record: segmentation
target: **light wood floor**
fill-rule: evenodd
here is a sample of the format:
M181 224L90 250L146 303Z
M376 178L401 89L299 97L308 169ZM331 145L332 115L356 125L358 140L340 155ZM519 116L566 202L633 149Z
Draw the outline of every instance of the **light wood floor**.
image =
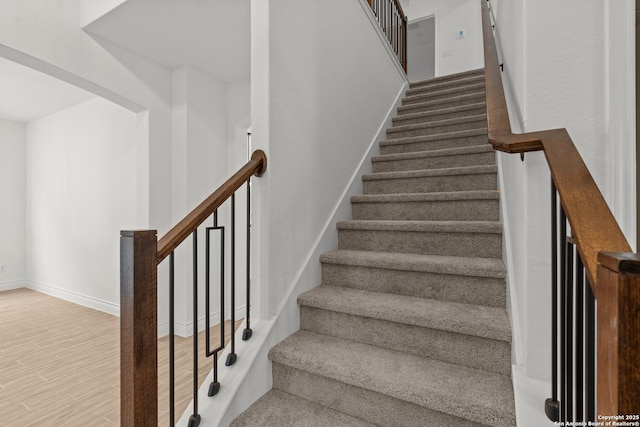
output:
M120 417L119 318L27 289L0 292L0 427L47 426L56 427L93 426L118 426ZM191 400L192 388L192 338L176 338L176 419L180 416ZM168 339L159 339L159 425L168 426ZM200 384L211 370L212 360L204 358L204 351L200 351L199 366ZM219 332L215 326L211 334L212 345L219 342ZM204 349L204 331L199 336L199 349ZM231 327L227 325L225 329L227 342ZM236 328L242 323L240 319L236 324Z

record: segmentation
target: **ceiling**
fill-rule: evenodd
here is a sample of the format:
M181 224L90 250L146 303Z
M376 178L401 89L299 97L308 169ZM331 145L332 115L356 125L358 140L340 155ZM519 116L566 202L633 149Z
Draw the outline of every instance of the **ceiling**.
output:
M0 107L0 119L18 122L27 123L94 98L97 96L62 81L40 72L0 57Z
M171 69L186 65L192 66L226 84L248 79L250 74L250 0L128 0L86 26L84 30L138 55Z

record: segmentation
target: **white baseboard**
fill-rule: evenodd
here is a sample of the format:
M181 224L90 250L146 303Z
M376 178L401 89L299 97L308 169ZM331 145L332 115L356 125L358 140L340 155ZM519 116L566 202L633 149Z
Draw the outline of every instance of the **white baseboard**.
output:
M4 291L28 287L26 282L22 280L16 280L18 281L14 281L0 282L0 291Z
M90 308L97 310L116 316L120 316L120 308L118 304L114 304L103 300L63 289L53 286L31 281L27 281L26 286L27 288L71 302Z

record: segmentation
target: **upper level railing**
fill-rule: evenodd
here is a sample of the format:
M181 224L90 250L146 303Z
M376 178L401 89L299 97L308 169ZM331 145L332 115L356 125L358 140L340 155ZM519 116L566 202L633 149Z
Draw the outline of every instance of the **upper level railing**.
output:
M199 424L198 403L199 375L198 360L198 315L200 282L198 272L198 228L208 219L212 219L213 225L205 228L205 321L206 339L204 352L207 358L213 356L213 380L209 388L209 396L215 395L221 387L217 379L217 358L224 345L225 292L225 226L218 225L218 210L226 201L230 200L230 255L231 261L230 284L231 350L224 364L231 365L236 361L234 330L235 326L235 193L246 183L246 239L247 275L245 328L242 335L243 341L251 337L250 316L250 180L252 176L262 176L266 169L267 159L263 151L258 150L253 153L250 161L237 172L158 241L156 230L122 231L120 240L121 300L121 425L129 427L158 426L158 371L157 266L169 256L169 342L168 369L169 397L167 414L170 425L174 425L176 413L175 382L175 364L174 297L175 289L174 266L174 251L188 236L192 235L193 289L192 321L193 325L193 412L189 420L189 427L194 427ZM220 281L219 285L220 321L220 344L215 348L210 347L210 284L211 278L210 255L211 235L219 232L220 252Z
M558 129L519 134L512 133L503 88L488 0L481 0L483 27L486 98L489 138L494 149L508 153L544 152L552 177L552 332L552 397L547 399L545 411L551 420L563 423L584 421L603 422L603 417L622 416L624 421L635 422L640 411L640 257L630 247L566 129Z
M396 55L405 72L407 71L407 19L398 0L367 0L381 28L390 44L392 49Z

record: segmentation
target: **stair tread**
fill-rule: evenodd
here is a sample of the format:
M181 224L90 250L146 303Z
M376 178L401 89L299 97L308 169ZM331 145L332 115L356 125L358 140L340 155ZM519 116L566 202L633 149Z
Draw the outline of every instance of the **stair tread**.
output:
M231 423L231 427L241 427L286 426L325 427L329 425L351 427L374 427L375 425L316 403L273 388L264 395L239 417Z
M397 112L399 113L400 117L410 113L401 114L407 111L424 109L444 104L461 103L465 102L464 106L472 101L477 102L485 102L486 98L486 93L483 91L478 91L476 92L466 93L445 98L427 101L410 103L405 105L402 105L397 108Z
M461 92L467 92L471 91L476 92L484 92L484 81L480 83L469 84L461 86L429 92L419 94L415 95L405 96L402 101L409 103L409 102L422 99L426 99L454 94L454 95Z
M341 249L337 249L321 255L320 259L322 263L329 263L347 265L353 265L388 269L458 275L498 278L505 278L506 274L504 265L501 259L492 258L462 257L406 253L365 251Z
M471 75L455 79L451 79L442 81L423 81L420 85L414 86L409 88L407 92L413 93L418 92L427 91L431 89L437 89L445 87L465 86L471 84L484 82L484 75Z
M269 356L272 361L368 390L383 394L441 412L493 426L515 426L514 402L511 380L506 376L390 350L305 331L298 331L271 349Z
M421 177L434 176L467 175L482 174L497 173L497 167L494 165L480 165L478 166L471 166L447 168L406 171L384 172L380 172L362 175L362 180L365 181L372 180L395 179L417 178Z
M477 103L472 103L465 105L453 107L447 107L435 110L413 113L406 114L393 117L392 122L395 123L414 119L427 118L434 116L456 113L481 109L487 108L485 102L479 102Z
M409 137L399 138L387 140L382 140L379 145L382 147L385 146L407 144L422 142L434 141L468 137L489 135L486 127L482 128L468 130L448 132L438 134Z
M511 332L509 320L505 309L478 305L474 305L395 294L369 291L335 286L322 285L300 295L297 300L299 305L364 317L378 319L402 324L451 332L509 342L511 341Z
M411 88L425 84L444 81L455 80L463 77L475 75L484 75L484 68L480 68L447 75L435 77L428 79L412 82L409 83Z
M405 132L410 130L431 128L435 127L450 126L460 125L465 123L482 122L486 122L487 116L486 114L480 114L471 116L456 118L447 119L416 124L398 125L387 129L387 133L392 133Z
M379 162L405 160L409 160L425 158L440 157L460 155L493 152L493 147L489 144L481 144L472 146L441 149L403 153L397 153L373 156L372 162Z
M435 221L413 220L346 220L337 222L337 226L338 230L363 230L419 232L438 232L461 233L493 233L498 234L502 233L502 224L498 221Z
M410 193L388 194L372 194L353 196L350 199L352 203L395 203L418 202L443 201L470 200L499 200L499 192L496 190L476 190L472 191L437 192L431 193Z

